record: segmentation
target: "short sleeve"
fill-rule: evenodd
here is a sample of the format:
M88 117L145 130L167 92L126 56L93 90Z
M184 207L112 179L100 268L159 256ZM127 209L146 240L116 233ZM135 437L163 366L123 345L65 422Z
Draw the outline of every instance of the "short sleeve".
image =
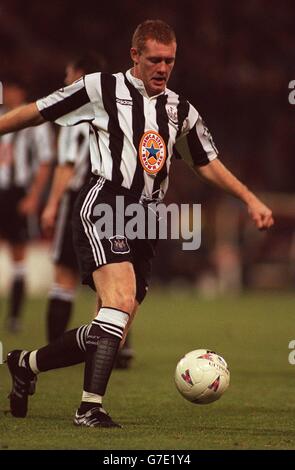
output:
M194 166L201 166L207 164L218 156L218 151L215 145L211 134L205 124L202 118L195 108L189 103L189 111L187 117L184 121L180 135L175 145L175 153L183 159L187 161Z
M92 121L94 117L93 103L91 101L86 89L84 77L69 86L62 88L43 98L39 99L36 103L38 109L45 120L55 122L60 125L65 126L75 125L82 122L88 121Z

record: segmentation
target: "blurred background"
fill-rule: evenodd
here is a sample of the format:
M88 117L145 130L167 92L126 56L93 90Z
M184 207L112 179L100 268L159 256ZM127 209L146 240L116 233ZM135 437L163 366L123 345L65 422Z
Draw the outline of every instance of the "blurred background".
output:
M20 75L28 85L29 98L33 100L61 86L63 82L65 65L69 58L88 49L95 49L106 57L109 71L116 72L130 67L129 51L132 34L137 24L148 18L160 18L174 26L178 40L178 52L175 70L169 87L184 94L202 115L213 136L223 162L252 189L261 194L274 210L277 225L267 234L257 232L248 220L246 210L240 203L197 180L189 168L181 161L174 162L167 202L202 203L202 247L194 252L181 251L181 241L160 242L154 269L155 283L190 284L202 294L211 297L223 292L238 293L244 288L287 289L294 286L295 234L295 207L294 108L288 101L288 83L295 78L295 9L292 0L241 0L154 1L144 2L132 0L104 2L89 0L83 4L65 0L48 2L12 0L2 0L0 6L0 79L3 83L11 76ZM46 288L50 280L50 274L40 275L41 270L50 272L49 241L44 239L32 221L34 240L30 250L29 263L31 290ZM8 281L9 260L3 247L0 254L0 287L5 291Z

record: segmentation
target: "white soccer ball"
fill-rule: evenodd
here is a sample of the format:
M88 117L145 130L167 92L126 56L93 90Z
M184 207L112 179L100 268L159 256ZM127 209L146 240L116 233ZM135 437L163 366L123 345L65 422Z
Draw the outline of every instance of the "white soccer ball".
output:
M206 349L198 349L188 353L178 362L175 373L175 381L177 389L184 398L195 404L208 404L219 399L229 386L230 378L230 373L226 362L221 356L214 352Z

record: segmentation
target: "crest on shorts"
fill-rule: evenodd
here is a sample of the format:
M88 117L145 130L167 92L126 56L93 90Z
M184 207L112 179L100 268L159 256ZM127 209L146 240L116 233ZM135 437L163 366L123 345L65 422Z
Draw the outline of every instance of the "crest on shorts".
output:
M139 149L139 155L141 163L145 171L149 174L154 175L158 173L164 165L166 158L166 146L164 141L160 134L155 131L149 130L143 134L140 142Z
M111 244L111 251L116 254L123 254L128 253L130 252L130 248L128 244L127 239L125 236L118 235L111 237L109 240Z

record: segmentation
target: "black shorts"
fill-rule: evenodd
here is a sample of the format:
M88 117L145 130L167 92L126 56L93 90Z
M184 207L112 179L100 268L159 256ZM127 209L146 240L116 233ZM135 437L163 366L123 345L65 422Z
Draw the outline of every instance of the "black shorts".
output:
M97 206L103 204L107 204L114 208L117 195L123 195L125 200L125 204L139 202L131 195L129 190L122 188L114 188L111 182L104 179L93 177L81 190L75 204L73 215L73 230L74 246L76 251L82 283L88 285L95 290L95 288L92 276L93 272L103 265L127 261L132 263L134 268L136 279L136 298L139 303L143 301L150 281L152 260L155 254L155 249L157 240L153 239L137 239L131 240L119 234L108 238L101 238L98 234L95 224L99 218L94 213ZM116 220L117 214L114 210L114 216Z
M20 202L26 195L26 190L23 188L18 188L14 187L6 190L0 190L0 238L7 240L10 244L22 244L28 242L28 222L27 217L19 213L18 206Z
M78 263L73 243L72 216L74 207L79 191L74 191L68 190L63 196L59 207L56 226L53 243L53 252L52 257L54 264L61 265L78 272Z

